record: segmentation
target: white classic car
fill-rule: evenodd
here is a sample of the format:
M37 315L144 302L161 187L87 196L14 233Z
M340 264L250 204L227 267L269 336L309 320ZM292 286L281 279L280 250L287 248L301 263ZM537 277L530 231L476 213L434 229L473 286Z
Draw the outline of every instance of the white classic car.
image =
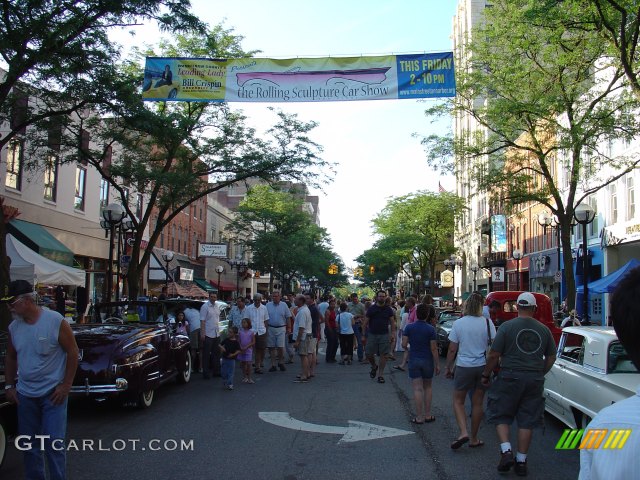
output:
M630 359L612 327L568 327L563 329L558 348L556 362L545 378L545 409L571 428L584 428L601 409L613 403L635 395L637 387L640 383L640 375Z

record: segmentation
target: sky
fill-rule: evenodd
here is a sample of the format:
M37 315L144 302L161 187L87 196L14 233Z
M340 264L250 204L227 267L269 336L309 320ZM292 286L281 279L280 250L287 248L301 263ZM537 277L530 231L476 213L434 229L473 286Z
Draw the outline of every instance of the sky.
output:
M439 181L446 190L454 190L454 178L441 176L427 167L425 154L418 138L413 138L412 134L444 133L450 126L449 122L432 123L423 113L434 101L397 100L322 103L236 104L259 129L266 118L273 119L272 114L266 114L267 106L275 106L289 113L297 113L302 121L317 121L320 125L311 132L312 139L323 146L322 158L337 164L336 171L322 191L312 190L310 194L319 195L320 224L328 231L334 250L348 267L356 266L355 258L373 245L375 239L370 222L384 207L388 199L422 190L438 191ZM452 24L457 1L453 0L325 0L318 2L299 0L245 0L241 1L192 0L193 11L204 21L211 25L222 24L244 38L242 46L245 51L260 50L259 58L289 58L311 56L357 56L452 51Z

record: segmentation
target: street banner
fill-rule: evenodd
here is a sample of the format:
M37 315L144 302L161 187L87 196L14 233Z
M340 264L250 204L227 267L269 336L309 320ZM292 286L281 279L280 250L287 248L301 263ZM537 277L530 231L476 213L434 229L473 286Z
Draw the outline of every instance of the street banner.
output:
M491 251L494 253L507 252L506 220L506 215L493 215L491 218Z
M147 57L146 61L142 97L146 101L262 102L273 103L344 101L454 97L456 92L452 52L375 56L279 59L248 58L244 59L214 59L163 57Z

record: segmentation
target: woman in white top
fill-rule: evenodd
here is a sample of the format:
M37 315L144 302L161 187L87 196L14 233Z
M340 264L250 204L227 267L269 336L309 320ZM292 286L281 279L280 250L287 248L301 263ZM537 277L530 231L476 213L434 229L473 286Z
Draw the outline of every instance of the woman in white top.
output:
M339 334L340 352L342 359L339 364L344 365L346 364L351 365L352 363L354 346L354 331L353 326L355 322L353 315L347 311L347 304L342 302L339 308L339 312L336 317L336 321L338 328Z
M463 312L464 316L454 322L449 337L450 344L446 364L446 377L454 379L453 407L457 423L460 429L460 434L451 445L451 449L458 449L467 442L471 448L483 446L485 444L477 437L483 413L483 403L486 387L481 384L483 370L486 364L486 351L495 336L495 325L482 315L482 309L484 300L481 294L473 293L468 298L465 303ZM467 433L466 414L464 406L466 394L470 389L474 391L472 398L471 438ZM453 372L454 359L456 365L454 377Z

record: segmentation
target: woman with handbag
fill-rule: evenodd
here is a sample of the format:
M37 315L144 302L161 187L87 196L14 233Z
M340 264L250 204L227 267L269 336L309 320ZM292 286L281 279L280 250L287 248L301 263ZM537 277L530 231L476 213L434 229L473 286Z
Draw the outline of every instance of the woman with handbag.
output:
M482 311L484 300L481 294L474 293L469 296L464 305L464 316L455 321L449 336L450 343L447 357L445 374L447 378L454 378L453 407L460 434L451 444L451 449L458 449L467 442L471 448L484 446L484 442L478 439L478 432L483 413L483 401L486 389L482 384L482 375L486 362L486 352L496 334L495 325L483 316ZM464 404L466 395L469 390L473 390L472 403L471 437L468 434ZM453 373L455 360L455 376Z

